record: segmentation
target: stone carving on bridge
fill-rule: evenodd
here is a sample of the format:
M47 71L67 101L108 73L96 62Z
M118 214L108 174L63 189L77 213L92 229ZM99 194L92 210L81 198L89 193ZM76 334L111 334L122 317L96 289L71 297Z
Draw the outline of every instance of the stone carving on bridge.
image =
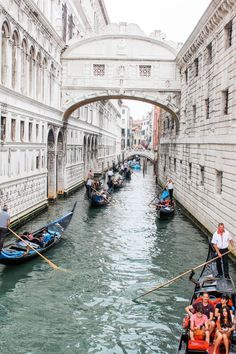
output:
M127 55L127 44L125 39L120 39L117 45L117 52L116 50L117 55Z

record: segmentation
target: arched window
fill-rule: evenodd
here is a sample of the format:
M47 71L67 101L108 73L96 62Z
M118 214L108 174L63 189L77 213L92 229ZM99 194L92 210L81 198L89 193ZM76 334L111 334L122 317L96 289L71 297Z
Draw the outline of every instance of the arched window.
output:
M45 102L45 98L46 98L45 94L46 90L46 86L47 72L47 62L46 58L43 59L42 74L42 101Z
M52 62L50 69L50 101L51 105L54 105L54 88L55 72L55 68L53 63Z
M28 79L27 70L27 43L25 39L23 39L22 44L21 61L21 91L23 94L27 94L27 77Z
M1 50L2 55L1 72L1 81L4 86L7 82L8 74L8 53L9 41L10 31L7 22L4 22L2 26L2 31Z
M19 39L18 34L15 30L12 37L13 42L12 45L12 80L11 85L12 83L12 88L15 89L17 88L17 69L18 55L18 51Z
M33 46L31 46L29 56L29 94L30 96L34 96L34 92L35 78L35 51Z
M37 99L41 99L41 69L41 54L39 53L37 54L36 63L36 97Z

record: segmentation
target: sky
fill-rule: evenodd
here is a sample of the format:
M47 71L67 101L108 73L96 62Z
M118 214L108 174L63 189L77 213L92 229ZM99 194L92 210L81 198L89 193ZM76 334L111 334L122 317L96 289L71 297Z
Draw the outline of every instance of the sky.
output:
M177 43L184 43L187 39L200 19L200 18L212 0L139 0L104 0L110 20L110 22L125 22L138 24L143 31L148 35L154 30L160 30L166 34L166 40L171 40ZM131 109L131 115L135 119L140 119L146 112L151 110L151 105L136 101L132 101L124 100L124 104L128 105Z

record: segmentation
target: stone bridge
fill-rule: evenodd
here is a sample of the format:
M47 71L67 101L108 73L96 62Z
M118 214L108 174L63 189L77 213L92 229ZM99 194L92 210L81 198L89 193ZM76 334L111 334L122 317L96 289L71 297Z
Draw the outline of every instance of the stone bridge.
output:
M125 160L126 159L130 159L136 156L137 154L139 157L143 157L146 158L152 162L154 162L155 161L157 157L156 157L154 152L150 150L136 149L134 150L127 150L124 155Z
M130 99L142 101L156 105L171 113L175 121L177 131L179 126L180 96L180 75L175 61L178 50L178 45L170 41L166 41L160 31L156 31L150 36L146 36L136 24L120 23L118 24L110 24L100 34L92 34L88 37L70 44L63 54L62 59L63 72L62 81L62 103L64 112L63 119L65 123L77 108L82 106L99 100L116 99Z

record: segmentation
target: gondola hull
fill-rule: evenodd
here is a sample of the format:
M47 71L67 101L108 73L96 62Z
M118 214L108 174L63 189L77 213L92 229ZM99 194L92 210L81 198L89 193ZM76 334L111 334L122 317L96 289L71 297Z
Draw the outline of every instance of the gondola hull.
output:
M90 206L93 207L101 207L106 205L109 204L110 200L110 197L106 198L101 197L103 196L96 195L92 195L90 199Z
M175 212L175 208L173 207L157 207L157 214L159 219L167 219L173 217Z
M21 241L16 241L3 248L2 252L0 254L0 263L6 265L12 265L26 262L38 256L37 251L41 254L46 252L60 242L63 232L69 224L72 218L75 209L76 203L75 203L72 211L66 214L60 218L55 220L36 231L31 234L35 237L37 237L42 234L42 233L45 228L48 230L46 236L47 242L40 246L26 240L31 246L35 248L36 252L34 250L30 249L28 253L26 252L27 248L25 242Z

